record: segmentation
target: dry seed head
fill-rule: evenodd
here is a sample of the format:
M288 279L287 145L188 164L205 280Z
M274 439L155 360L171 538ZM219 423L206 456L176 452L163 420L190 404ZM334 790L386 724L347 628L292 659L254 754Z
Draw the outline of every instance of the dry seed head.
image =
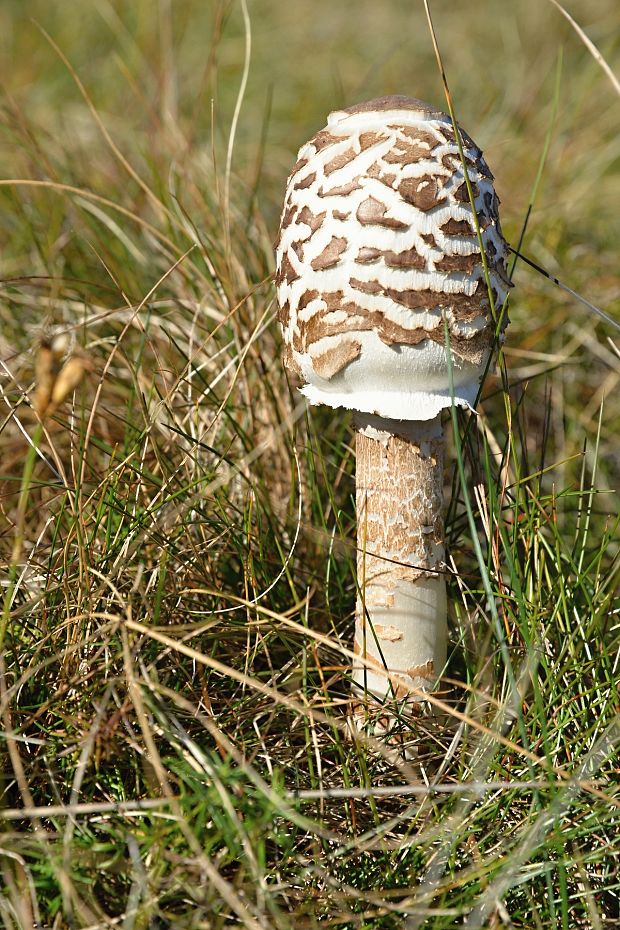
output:
M71 342L67 335L63 333L52 337L44 336L41 340L36 359L35 370L35 390L33 400L34 409L40 418L51 416L58 407L79 384L85 373L90 367L90 363L86 356L78 352L69 356L63 363L63 358L69 349Z
M495 330L474 218L451 118L414 98L386 97L330 114L328 125L303 146L288 182L276 253L276 284L285 348L285 363L305 381L302 391L311 401L402 419L430 419L451 403L452 389L457 404L472 405L492 347ZM492 175L480 151L467 134L461 131L465 160L486 255L494 303L499 310L510 288L506 270L507 247L501 232ZM453 372L451 387L446 356L444 319L448 326Z
M74 355L68 359L61 369L54 384L51 397L51 402L54 407L59 406L65 399L68 395L74 391L81 381L88 366L87 360L83 357L79 355Z
M44 339L40 344L36 355L35 372L35 390L33 400L33 406L38 416L43 417L49 405L58 368L58 364L49 341Z

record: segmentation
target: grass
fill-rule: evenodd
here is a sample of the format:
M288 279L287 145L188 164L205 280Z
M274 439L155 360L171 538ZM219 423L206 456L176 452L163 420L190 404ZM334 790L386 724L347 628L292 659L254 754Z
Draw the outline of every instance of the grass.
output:
M87 1L71 8L33 0L0 8L0 52L5 66L1 108L0 511L3 623L0 668L0 925L4 928L372 928L598 928L618 926L619 910L618 651L618 452L620 362L615 331L542 277L517 263L502 372L489 376L477 419L460 414L449 472L450 658L437 702L446 712L443 722L411 725L419 755L415 764L395 761L380 744L346 739L346 706L355 596L353 458L347 418L302 405L281 368L271 280L273 242L285 178L298 147L336 106L383 93L409 92L442 104L441 84L422 10L349 2L251 3L252 55L244 98L237 107L247 45L241 8L234 3ZM618 98L604 72L557 9L533 0L512 7L493 2L432 12L458 118L481 144L497 177L507 238L516 245L531 204L522 250L617 319ZM617 71L618 49L611 1L576 2L570 11ZM69 356L82 376L40 421L33 407L45 370L60 382Z

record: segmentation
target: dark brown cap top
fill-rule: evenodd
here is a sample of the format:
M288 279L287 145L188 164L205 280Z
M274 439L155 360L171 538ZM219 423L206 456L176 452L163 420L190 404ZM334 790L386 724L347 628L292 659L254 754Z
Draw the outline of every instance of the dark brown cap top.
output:
M431 104L417 98L409 97L405 95L390 95L380 97L344 108L342 108L337 112L343 112L351 114L362 112L374 111L395 110L399 109L406 110L417 110L424 111L435 118L442 117L446 115Z

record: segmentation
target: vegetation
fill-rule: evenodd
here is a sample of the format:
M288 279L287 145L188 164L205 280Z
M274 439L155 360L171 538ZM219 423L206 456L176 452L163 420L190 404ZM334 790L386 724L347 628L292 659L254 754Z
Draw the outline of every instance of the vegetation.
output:
M385 93L408 93L443 105L442 86L421 4L252 0L248 14L238 2L84 0L81 4L6 1L0 8L0 49L4 61L0 119L0 408L0 559L3 565L0 676L0 925L4 928L345 928L598 928L618 926L620 791L618 527L620 356L615 328L521 262L516 263L507 342L497 372L489 376L477 417L459 416L447 475L451 644L436 717L402 725L419 755L407 763L382 744L347 737L348 672L355 600L353 466L348 418L324 409L307 410L283 372L274 309L272 247L285 178L297 149L335 107ZM618 318L618 93L599 61L554 4L489 2L435 6L435 25L457 116L482 146L497 179L507 239L593 303ZM620 50L613 0L574 0L571 12L612 68Z

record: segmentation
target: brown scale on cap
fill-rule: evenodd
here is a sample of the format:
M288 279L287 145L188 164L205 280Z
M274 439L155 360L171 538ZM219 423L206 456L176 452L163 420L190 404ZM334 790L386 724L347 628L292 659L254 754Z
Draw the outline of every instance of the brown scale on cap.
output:
M417 344L425 340L444 343L444 317L448 321L453 352L476 365L493 341L495 330L483 268L475 222L452 123L446 115L427 103L401 95L371 100L331 115L328 127L320 131L302 149L288 183L278 242L276 280L280 305L289 308L282 318L288 359L296 370L315 342L329 338L331 342L311 357L315 372L327 380L364 354L364 346L354 335L373 329L384 344ZM492 175L477 145L460 129L478 224L485 240L492 293L502 303L510 286L506 269L507 248L498 221L498 199L492 187ZM336 305L341 312L340 331L345 341L339 352L337 326L330 318ZM410 312L398 319L399 307L422 314L418 322Z

